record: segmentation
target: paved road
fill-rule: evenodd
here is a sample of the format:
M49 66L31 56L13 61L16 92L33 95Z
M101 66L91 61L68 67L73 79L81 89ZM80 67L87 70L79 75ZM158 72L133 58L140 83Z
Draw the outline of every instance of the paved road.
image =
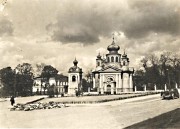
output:
M180 99L170 100L161 100L159 95L151 95L153 96L148 96L137 98L132 98L132 99L116 101L99 104L74 105L70 105L70 107L58 109L54 109L38 110L26 112L24 111L9 111L9 102L0 102L0 128L51 128L74 129L97 129L101 128L106 129L119 129L135 124L162 114L171 111L180 107Z

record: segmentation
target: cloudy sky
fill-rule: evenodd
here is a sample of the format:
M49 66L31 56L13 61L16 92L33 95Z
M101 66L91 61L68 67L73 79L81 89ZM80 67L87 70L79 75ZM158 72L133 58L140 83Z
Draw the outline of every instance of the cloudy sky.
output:
M180 49L180 0L0 0L0 55L1 59L0 64L0 69L9 66L14 68L17 64L25 62L35 65L36 64L43 63L51 65L55 67L61 72L66 74L68 69L73 65L72 62L76 56L80 66L85 71L89 70L95 67L95 61L96 55L100 52L103 54L107 53L107 47L112 41L112 35L115 31L115 42L121 47L120 54L125 49L130 59L130 65L134 67L138 67L138 61L145 55L163 51L171 51L179 53Z

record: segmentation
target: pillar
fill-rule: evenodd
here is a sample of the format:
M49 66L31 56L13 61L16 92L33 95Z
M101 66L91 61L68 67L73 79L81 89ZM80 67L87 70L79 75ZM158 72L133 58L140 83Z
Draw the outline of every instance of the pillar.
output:
M137 87L135 85L134 91L136 92L137 91Z
M112 83L111 86L111 94L114 94L114 83Z
M90 87L88 87L88 94L90 91Z
M118 78L119 74L116 74L116 89L115 90L117 95L119 87L119 82Z
M101 94L104 94L104 91L102 83L102 75L100 73L100 87L99 85Z
M167 85L165 84L164 89L166 92L167 88Z
M93 88L97 87L96 86L95 78L95 74L93 74Z
M130 85L129 89L130 87L130 92L134 91L133 90L133 85L132 74L130 74L129 82L130 80L129 84L130 82L129 86Z
M175 87L177 90L178 86L177 83L176 83Z
M129 74L127 73L123 73L123 91L125 92L129 92Z
M122 82L121 73L119 75L119 88L121 91L122 93L123 89Z
M154 91L158 90L157 89L155 84L154 87Z
M146 85L144 85L144 91L146 91Z
M104 94L104 90L105 89L101 88L101 94Z

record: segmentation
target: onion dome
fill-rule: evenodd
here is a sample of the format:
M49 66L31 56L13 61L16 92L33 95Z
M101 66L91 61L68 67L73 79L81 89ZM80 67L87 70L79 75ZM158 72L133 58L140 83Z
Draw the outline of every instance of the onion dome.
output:
M100 51L99 54L97 56L98 59L101 59Z
M113 40L112 44L107 47L107 50L111 53L117 53L120 48L119 46L115 44L114 40L114 36L113 38Z
M128 59L126 52L125 54L125 50L124 49L124 54L122 56L122 60L127 60L128 63L129 61L129 57Z
M75 60L73 62L74 66L77 66L78 62L75 57Z
M78 62L75 57L75 60L73 62L74 66L73 66L69 69L69 73L73 72L82 73L82 69L77 66Z
M124 50L124 55L123 53L122 58L127 58L127 55Z

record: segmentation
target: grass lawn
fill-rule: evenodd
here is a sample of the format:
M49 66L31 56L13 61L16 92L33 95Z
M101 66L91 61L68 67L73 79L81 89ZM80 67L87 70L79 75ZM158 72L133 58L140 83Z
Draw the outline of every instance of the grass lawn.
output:
M148 95L145 93L140 93L138 94L129 94L115 95L111 95L95 96L89 96L73 97L67 97L51 98L46 98L41 101L42 102L47 102L51 101L65 103L70 103L68 104L75 103L98 103L111 101L124 99L136 97Z

